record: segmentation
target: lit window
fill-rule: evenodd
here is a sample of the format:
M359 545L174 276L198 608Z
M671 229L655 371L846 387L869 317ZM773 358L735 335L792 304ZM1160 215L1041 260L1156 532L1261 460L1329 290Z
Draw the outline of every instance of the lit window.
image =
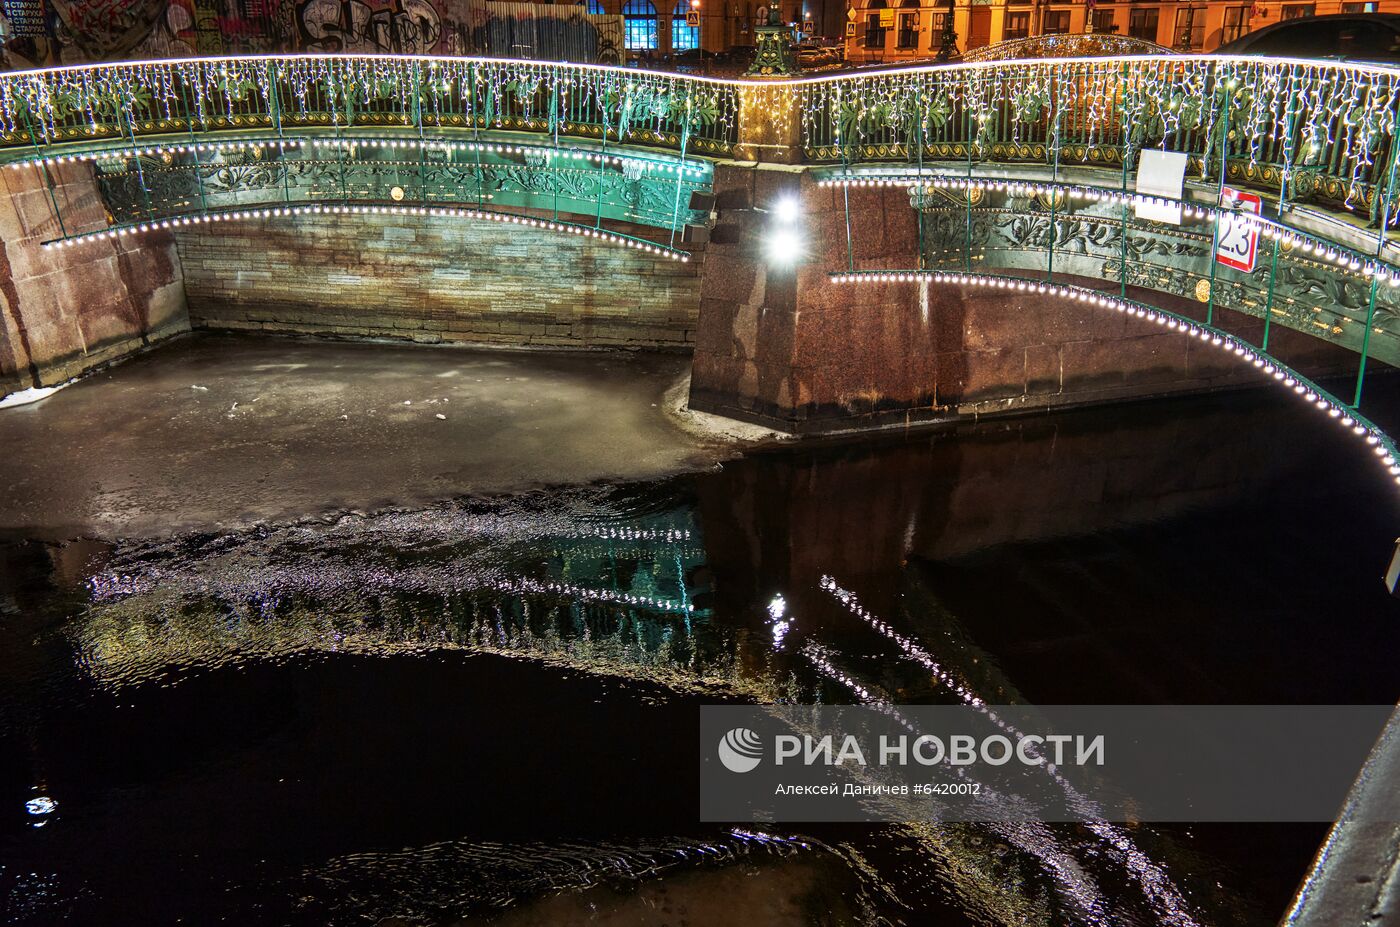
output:
M673 52L677 52L699 48L699 27L688 25L687 16L691 9L687 0L677 0L672 17L672 34L671 43Z
M657 48L657 15L655 6L648 0L628 0L623 9L626 47L630 49L644 49L649 50Z

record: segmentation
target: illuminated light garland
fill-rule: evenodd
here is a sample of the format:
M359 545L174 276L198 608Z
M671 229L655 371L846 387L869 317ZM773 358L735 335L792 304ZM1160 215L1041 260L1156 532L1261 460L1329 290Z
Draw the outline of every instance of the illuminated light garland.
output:
M1228 108L1237 156L1252 165L1279 155L1285 174L1295 166L1335 164L1351 187L1365 186L1383 141L1395 135L1400 76L1393 68L1343 62L1237 56L1115 56L919 65L865 74L823 75L762 82L649 72L617 67L526 60L384 55L271 56L145 60L18 71L0 77L0 131L41 144L76 136L122 137L138 132L234 125L297 125L308 120L336 126L388 121L417 126L511 127L602 133L675 145L683 134L724 153L738 140L740 97L747 90L792 95L806 148L868 140L887 146L947 140L982 150L996 143L1048 145L1083 161L1097 146L1126 144L1125 127L1140 127L1150 139L1180 136L1195 156L1209 155Z
M12 137L23 135L36 144L104 137L125 138L133 134L262 126L294 129L307 123L340 127L395 124L419 128L432 126L558 132L676 146L687 134L694 149L727 156L737 131L738 87L729 81L615 67L532 60L353 54L161 59L19 71L0 76L0 130Z
M1015 196L1059 195L1112 205L1133 206L1179 207L1187 218L1208 221L1227 215L1244 227L1290 248L1299 248L1306 256L1335 265L1340 269L1367 278L1378 276L1392 286L1400 287L1400 269L1361 253L1264 217L1185 200L1105 189L1090 186L1045 182L964 178L936 173L874 173L823 178L817 181L820 187L906 187L913 193L942 190L999 192Z
M682 262L689 262L691 254L649 241L585 226L515 214L468 208L370 205L312 205L308 206L285 206L235 210L177 217L105 229L42 242L44 248L65 248L84 243L159 230L175 229L214 222L316 215L408 215L435 218L456 218L497 222L571 234L639 250Z
M1400 452L1383 430L1317 384L1228 332L1174 313L1131 300L1111 296L1083 287L1005 276L934 271L856 271L830 274L830 281L840 284L917 282L944 283L1064 297L1155 323L1231 353L1291 391L1367 444L1396 484L1400 486Z
M705 163L668 163L660 159L631 156L606 155L583 148L453 141L438 139L405 139L393 137L357 135L353 138L321 138L273 137L217 142L186 143L92 150L52 156L27 155L8 162L7 166L15 169L35 165L48 166L108 159L146 157L181 154L224 153L263 149L348 148L376 146L394 149L421 149L427 151L451 151L531 155L568 158L598 164L640 168L655 173L702 177L710 171Z
M1400 70L1383 66L1264 57L1195 55L1179 57L1120 56L1048 60L1018 60L904 68L859 75L835 75L799 83L805 147L820 160L844 160L864 155L852 145L868 146L875 158L912 153L915 147L954 146L982 154L997 145L1033 145L1066 161L1115 160L1106 152L1167 146L1185 150L1202 164L1216 164L1221 123L1229 119L1231 159L1241 165L1277 164L1285 181L1295 168L1320 166L1346 187L1347 205L1387 179L1375 176L1376 158L1396 132L1397 105L1400 101Z
M1099 57L1111 54L1124 55L1172 55L1179 54L1171 49L1147 40L1110 33L1094 32L1044 35L1008 40L964 52L960 60L964 63L1026 59Z

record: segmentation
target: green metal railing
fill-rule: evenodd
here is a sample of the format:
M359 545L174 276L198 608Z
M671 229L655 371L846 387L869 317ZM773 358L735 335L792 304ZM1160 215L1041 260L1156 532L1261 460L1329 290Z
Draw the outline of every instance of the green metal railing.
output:
M1400 70L1327 62L1203 56L1071 59L923 68L810 81L797 85L805 156L808 161L851 164L869 161L1011 163L1123 168L1145 147L1187 152L1194 175L1218 179L1223 162L1227 180L1277 193L1280 203L1313 198L1374 215L1393 208L1394 136L1400 100Z
M1314 199L1367 214L1393 213L1394 137L1400 102L1400 69L1338 63L1208 56L1126 57L987 62L762 83L563 63L432 57L312 55L131 62L19 72L0 76L0 161L39 157L101 143L137 144L153 138L246 132L280 135L319 128L342 132L400 129L425 139L502 130L676 150L703 157L728 158L759 126L741 126L741 99L747 86L787 87L801 127L801 149L787 160L852 164L874 161L995 163L1124 168L1146 147L1188 152L1196 175L1225 178L1276 194L1280 203Z
M511 130L618 141L674 149L687 145L696 153L728 156L737 137L737 86L680 75L561 63L393 56L281 56L122 63L22 72L0 76L0 149L42 149L56 144L232 130L271 129L278 133L309 127L405 127L422 132L442 130Z

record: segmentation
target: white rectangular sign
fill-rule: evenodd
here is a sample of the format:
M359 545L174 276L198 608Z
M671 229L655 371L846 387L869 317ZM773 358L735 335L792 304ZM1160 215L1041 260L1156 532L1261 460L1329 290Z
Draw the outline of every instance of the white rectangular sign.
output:
M1141 151L1136 182L1136 192L1142 195L1178 200L1182 198L1184 177L1187 161L1187 153L1147 149ZM1179 225L1181 221L1181 209L1179 203L1155 203L1150 202L1138 202L1134 211L1137 218Z

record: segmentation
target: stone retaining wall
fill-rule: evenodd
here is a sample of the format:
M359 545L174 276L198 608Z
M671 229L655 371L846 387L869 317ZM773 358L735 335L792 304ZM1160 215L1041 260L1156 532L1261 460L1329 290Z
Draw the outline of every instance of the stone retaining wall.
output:
M194 326L200 328L410 339L415 341L582 347L635 347L688 349L693 346L699 303L698 260L687 263L573 235L481 221L407 216L306 216L181 229L176 234Z

